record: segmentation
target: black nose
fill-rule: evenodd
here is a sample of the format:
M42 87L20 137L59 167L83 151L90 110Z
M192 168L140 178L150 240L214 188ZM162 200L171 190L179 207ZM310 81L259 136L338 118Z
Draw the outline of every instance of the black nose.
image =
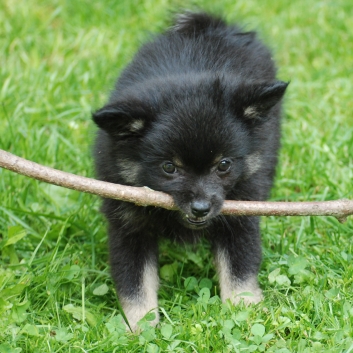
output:
M211 206L210 202L206 201L195 201L191 203L191 210L193 215L197 217L205 217L210 211Z

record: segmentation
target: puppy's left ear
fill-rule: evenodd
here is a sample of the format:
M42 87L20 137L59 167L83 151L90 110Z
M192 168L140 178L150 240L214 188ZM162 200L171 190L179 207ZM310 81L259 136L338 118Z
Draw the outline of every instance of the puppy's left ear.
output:
M271 109L278 103L280 102L286 90L288 83L280 81L277 81L273 83L266 83L252 84L242 88L242 92L240 92L241 99L241 107L238 106L239 113L248 121L257 122L266 121L270 116L269 114Z

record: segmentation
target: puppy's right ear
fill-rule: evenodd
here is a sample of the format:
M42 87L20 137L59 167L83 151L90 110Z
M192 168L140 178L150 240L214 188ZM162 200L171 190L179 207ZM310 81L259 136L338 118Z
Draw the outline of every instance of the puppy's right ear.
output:
M115 104L107 105L92 114L93 120L97 126L113 136L125 137L130 136L136 136L141 135L146 126L146 118L149 113L141 106L137 104L133 107L129 104L119 103L121 104Z

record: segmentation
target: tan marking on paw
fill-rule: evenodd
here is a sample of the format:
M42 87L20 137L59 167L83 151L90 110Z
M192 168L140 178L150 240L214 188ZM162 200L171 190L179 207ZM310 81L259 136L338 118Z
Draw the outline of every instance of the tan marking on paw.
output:
M130 326L133 332L138 332L139 330L138 322L149 312L154 312L156 316L154 320L149 322L153 326L157 325L159 321L158 304L158 300L157 293L159 285L159 279L156 265L146 264L144 271L141 292L138 298L134 299L122 298L120 299L123 310L128 320Z
M230 266L229 260L224 252L219 252L216 257L216 261L219 278L221 299L224 303L228 298L234 304L239 303L242 299L247 304L257 303L261 301L263 297L261 289L259 287L256 274L242 281L232 276L229 268ZM254 295L246 295L251 292Z

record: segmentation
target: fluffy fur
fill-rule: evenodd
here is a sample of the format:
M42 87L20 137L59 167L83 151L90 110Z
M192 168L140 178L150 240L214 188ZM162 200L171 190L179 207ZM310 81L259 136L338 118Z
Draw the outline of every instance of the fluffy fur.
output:
M137 322L150 310L157 312L158 268L158 237L163 236L179 240L193 242L205 236L211 243L219 276L222 300L231 299L235 304L239 301L243 292L253 292L253 297L244 296L245 302L258 302L262 295L256 279L261 260L261 249L258 217L228 217L219 214L224 200L263 200L268 197L275 171L280 134L280 104L288 84L275 79L276 71L270 52L256 37L255 32L244 32L236 26L228 26L222 19L203 13L187 13L179 16L173 27L143 46L120 76L107 104L92 115L99 128L95 149L96 168L99 179L115 183L137 186L145 186L171 194L180 211L171 211L149 207L139 207L132 204L109 199L104 199L102 209L108 221L111 270L122 306L133 330L138 329Z

